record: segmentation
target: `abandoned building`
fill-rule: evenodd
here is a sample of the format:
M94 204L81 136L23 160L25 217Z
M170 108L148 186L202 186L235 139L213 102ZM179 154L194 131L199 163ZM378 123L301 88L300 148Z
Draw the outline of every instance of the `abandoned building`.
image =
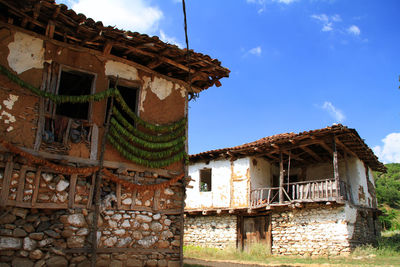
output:
M228 246L245 249L255 243L263 243L273 254L294 255L344 255L360 244L373 243L380 234L380 226L377 220L378 214L374 181L372 171L385 171L385 167L363 141L355 130L341 125L334 125L326 128L298 133L279 134L238 146L204 152L190 156L189 173L192 179L187 190L184 244L188 245L207 246L223 248Z
M165 43L155 37L106 26L51 0L0 0L0 261L2 266L180 266L182 262L184 189L188 180L186 160L187 146L187 117L188 101L191 97L213 85L220 86L220 79L229 75L229 70L221 66L219 61L208 56Z

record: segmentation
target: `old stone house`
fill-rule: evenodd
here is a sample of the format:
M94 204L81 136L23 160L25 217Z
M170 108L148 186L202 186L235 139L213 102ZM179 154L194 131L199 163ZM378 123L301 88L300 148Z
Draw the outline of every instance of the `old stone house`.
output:
M255 243L262 243L269 247L273 254L328 255L348 254L354 247L362 244L375 242L381 231L377 219L378 213L374 182L372 171L385 171L385 167L377 158L360 137L356 131L341 125L334 125L326 128L304 132L279 134L238 146L204 152L190 156L189 173L192 179L187 190L184 244L190 245L210 246L222 248L229 246L245 249Z
M213 85L220 86L220 79L229 75L229 71L217 60L191 50L188 56L187 51L161 41L157 38L104 25L51 0L0 0L0 258L1 266L90 266L178 266L182 263L184 188L187 181L187 167L185 163L187 148L187 110L190 97Z

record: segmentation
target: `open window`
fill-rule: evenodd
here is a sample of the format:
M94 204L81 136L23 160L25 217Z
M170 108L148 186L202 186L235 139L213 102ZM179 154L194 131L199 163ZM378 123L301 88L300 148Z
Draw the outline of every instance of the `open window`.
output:
M210 192L212 189L212 169L204 169L200 170L200 189L199 187L200 192Z
M90 95L92 92L93 84L95 76L92 74L87 73L74 70L62 69L60 75L58 90L58 95ZM64 116L75 119L85 120L89 120L89 113L90 103L86 102L87 103L64 103L56 105L56 115Z
M117 87L122 97L131 110L137 114L138 108L138 100L139 86L135 84L121 80L119 80L118 83ZM123 116L131 125L135 125L135 123L133 119L125 112L114 102L114 106L118 108L118 110ZM106 122L107 116L110 111L110 97L107 102L107 110L104 122ZM111 88L115 87L115 80L111 79L113 80L110 80L109 87Z

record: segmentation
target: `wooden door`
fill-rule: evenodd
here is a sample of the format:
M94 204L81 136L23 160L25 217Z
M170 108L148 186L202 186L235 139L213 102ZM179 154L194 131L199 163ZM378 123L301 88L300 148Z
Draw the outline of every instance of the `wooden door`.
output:
M271 222L270 215L266 215L262 216L243 217L243 227L242 248L247 251L251 246L255 244L260 243L264 244L270 250L266 252L268 253L270 252L271 244Z

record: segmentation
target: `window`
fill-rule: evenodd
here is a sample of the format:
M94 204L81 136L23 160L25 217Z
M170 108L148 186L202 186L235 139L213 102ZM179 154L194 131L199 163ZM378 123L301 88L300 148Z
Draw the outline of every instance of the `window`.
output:
M137 86L126 83L122 82L124 81L119 81L117 87L122 97L131 110L137 114L137 102L139 89ZM120 108L117 107L120 105L115 105L116 104L114 101L114 106L115 106L119 109L118 110L123 116L131 125L135 125L135 123L133 119ZM107 102L107 110L105 120L106 123L107 115L109 113L110 103L110 97ZM111 79L109 86L111 88L115 86L115 81Z
M201 170L200 171L200 192L210 192L212 189L212 180L211 182L212 173L211 169L203 169Z
M93 82L96 75L73 70L62 70L60 76L58 91L58 95L88 95L92 93ZM56 105L56 115L59 115L75 119L89 120L89 103L64 103Z

